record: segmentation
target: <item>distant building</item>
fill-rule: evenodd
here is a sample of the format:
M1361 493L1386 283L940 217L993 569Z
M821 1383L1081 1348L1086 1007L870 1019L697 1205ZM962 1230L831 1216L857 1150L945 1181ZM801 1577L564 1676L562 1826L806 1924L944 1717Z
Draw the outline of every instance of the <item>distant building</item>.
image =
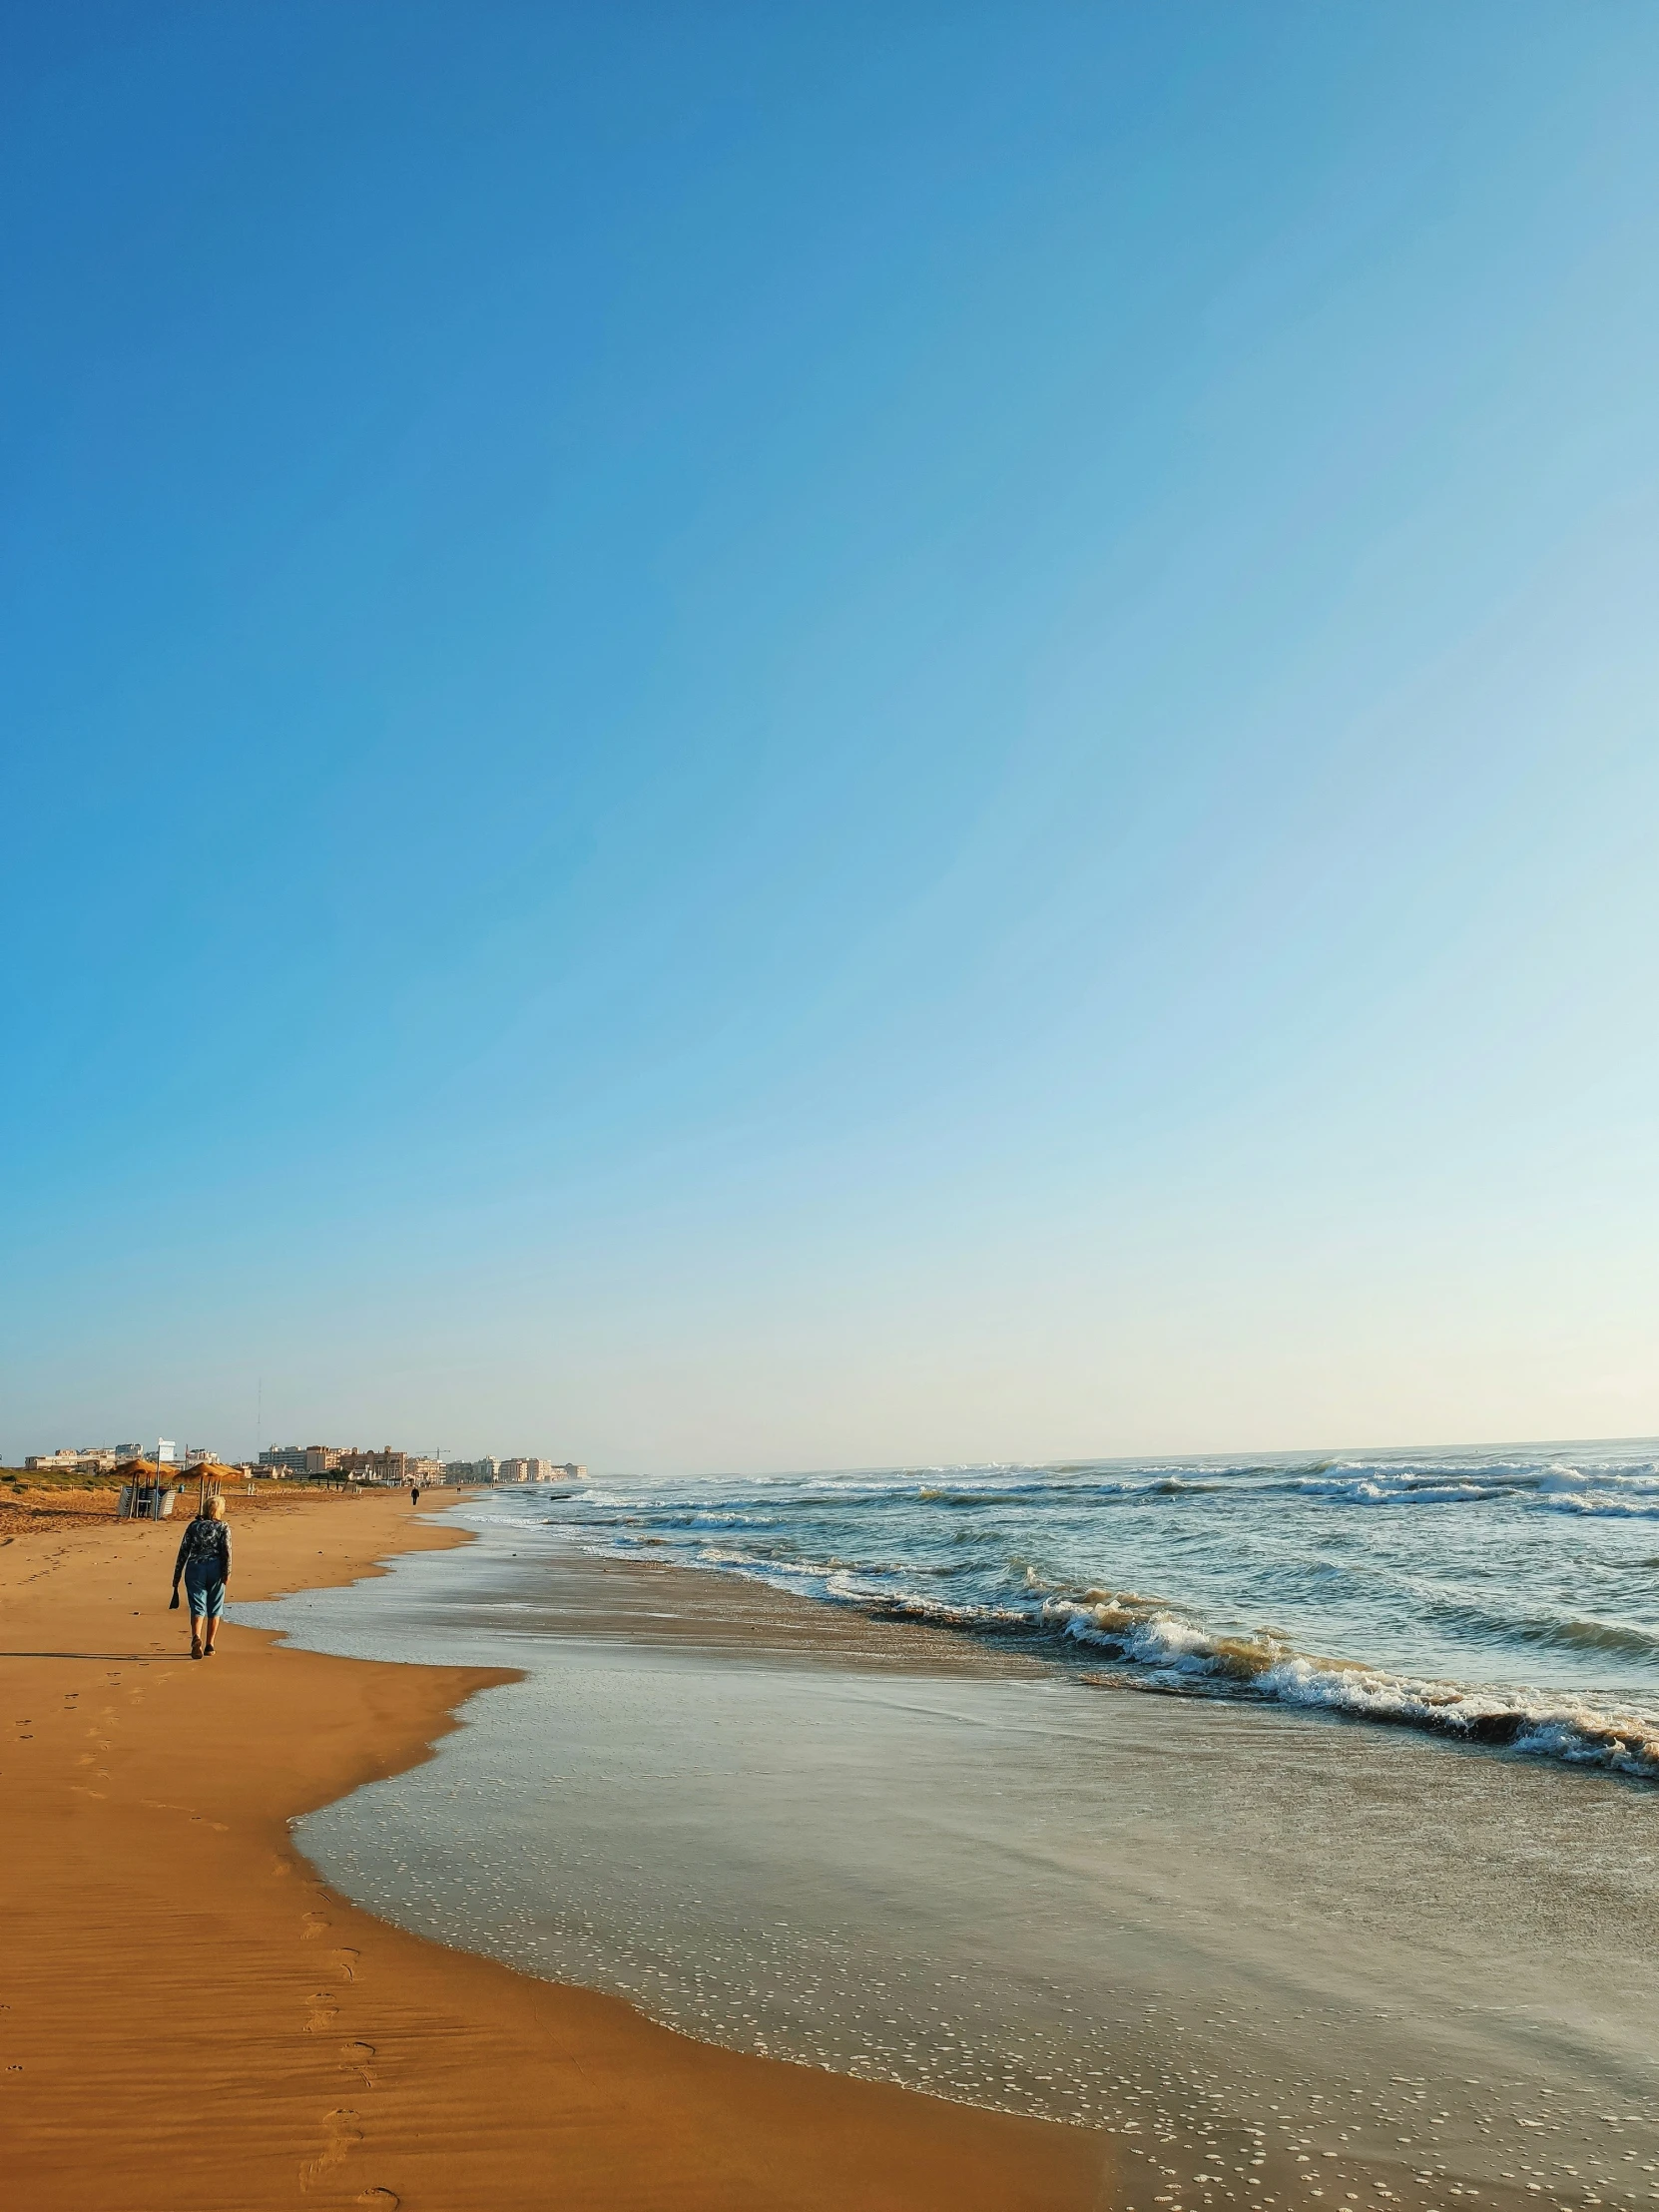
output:
M554 1472L572 1480L585 1480L587 1476L586 1464L567 1462L555 1468Z
M542 1457L507 1458L499 1462L496 1479L502 1482L536 1482L567 1478L582 1478L586 1469L575 1463L556 1463Z
M379 1450L360 1450L353 1446L337 1453L338 1469L352 1480L375 1483L401 1483L411 1478L411 1456L388 1445Z
M136 1443L126 1443L114 1446L61 1448L50 1453L29 1456L24 1463L28 1470L53 1471L109 1471L121 1464L147 1456L144 1446Z
M339 1472L343 1461L351 1455L343 1449L319 1443L268 1447L259 1454L259 1465L273 1471L319 1477Z
M392 1485L414 1483L523 1481L527 1482L584 1477L585 1469L573 1463L562 1465L538 1456L501 1460L489 1455L446 1462L433 1455L400 1451L388 1445L375 1450L314 1444L275 1446L260 1452L260 1466L272 1472L286 1472L320 1478L336 1476L355 1482ZM193 1449L188 1456L193 1461L200 1455Z
M360 1482L403 1482L413 1465L433 1465L437 1462L415 1461L407 1454L387 1446L379 1450L314 1443L303 1447L294 1445L273 1447L259 1454L262 1467L320 1478L333 1475Z
M490 1484L504 1478L501 1471L505 1464L489 1454L470 1459L454 1459L444 1463L443 1474L445 1479L452 1482Z

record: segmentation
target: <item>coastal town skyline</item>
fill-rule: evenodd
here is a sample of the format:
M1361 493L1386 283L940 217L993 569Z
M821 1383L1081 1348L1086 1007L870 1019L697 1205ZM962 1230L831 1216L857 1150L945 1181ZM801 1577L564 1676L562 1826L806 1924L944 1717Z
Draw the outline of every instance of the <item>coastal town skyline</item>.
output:
M387 1444L376 1447L314 1443L265 1446L247 1458L209 1446L159 1438L152 1442L65 1446L23 1455L19 1462L26 1472L103 1474L137 1462L185 1474L200 1470L227 1467L240 1471L317 1479L333 1476L382 1482L438 1480L517 1483L586 1477L586 1465L535 1454L471 1454L435 1447L429 1451L407 1450Z

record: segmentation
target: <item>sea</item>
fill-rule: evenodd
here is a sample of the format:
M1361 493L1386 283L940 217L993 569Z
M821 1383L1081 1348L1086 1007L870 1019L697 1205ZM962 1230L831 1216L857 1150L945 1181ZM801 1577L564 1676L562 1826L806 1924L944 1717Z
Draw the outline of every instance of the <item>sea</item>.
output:
M1060 1664L1107 1660L1148 1686L1327 1710L1659 1781L1659 1442L1645 1440L1429 1451L1009 1464L716 1477L693 1482L611 1477L531 1508L582 1548L618 1556L646 1554L760 1580L834 1605L1020 1642Z
M470 1543L395 1557L382 1577L233 1611L310 1648L383 1660L514 1668L519 1679L470 1698L431 1761L306 1817L297 1841L336 1889L397 1925L544 1976L613 1992L679 2033L956 2100L1111 2131L1123 2212L1260 2204L1274 2211L1659 2203L1659 1443L1595 1442L1468 1449L917 1467L682 1478L623 1474L474 1494L445 1510Z

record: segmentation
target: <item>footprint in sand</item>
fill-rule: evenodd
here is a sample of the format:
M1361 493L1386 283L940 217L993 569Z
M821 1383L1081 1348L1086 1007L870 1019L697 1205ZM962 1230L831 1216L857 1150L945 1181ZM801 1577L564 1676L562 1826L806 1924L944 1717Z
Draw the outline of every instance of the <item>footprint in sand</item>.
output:
M337 2010L332 2001L332 1991L317 1991L307 1999L309 2010L304 2032L311 2033L320 2032L333 2024L337 2017Z
M366 2086L372 2088L376 2086L376 2079L369 2062L376 2056L376 2046L364 2041L354 2041L341 2045L341 2056L343 2064L359 2073Z
M311 1940L321 1936L331 1924L323 1915L308 1911L302 1916L301 1927L302 1939Z
M382 2212L397 2212L401 2199L391 2190L381 2187L372 2187L360 2193L354 2201L361 2206L382 2208Z
M355 1981L355 1963L360 1956L360 1951L349 1947L340 1947L331 1952L330 1961L336 1971L348 1982Z
M317 2157L300 2166L299 2185L302 2192L308 2191L332 2168L340 2164L362 2137L357 2112L348 2108L339 2108L324 2116L324 2147Z

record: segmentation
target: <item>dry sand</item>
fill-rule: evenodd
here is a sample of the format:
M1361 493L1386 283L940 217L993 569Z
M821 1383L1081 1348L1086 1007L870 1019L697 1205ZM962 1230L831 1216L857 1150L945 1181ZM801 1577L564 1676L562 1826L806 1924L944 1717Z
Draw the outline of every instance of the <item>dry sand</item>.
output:
M178 1524L119 1524L95 1508L40 1517L13 1507L1 1532L0 1842L6 1879L0 1993L0 2130L8 2201L42 2212L100 2203L129 2212L262 2212L266 2206L403 2206L410 2212L518 2212L552 2207L777 2212L949 2207L951 2212L1078 2212L1113 2202L1109 2140L703 2045L654 2025L617 1999L536 1980L386 1927L329 1892L290 1844L289 1821L361 1784L421 1761L467 1693L501 1677L478 1670L374 1664L279 1649L266 1632L228 1627L213 1661L188 1661L188 1615L166 1611ZM355 1578L392 1550L461 1540L396 1497L268 1496L232 1500L240 1598Z

